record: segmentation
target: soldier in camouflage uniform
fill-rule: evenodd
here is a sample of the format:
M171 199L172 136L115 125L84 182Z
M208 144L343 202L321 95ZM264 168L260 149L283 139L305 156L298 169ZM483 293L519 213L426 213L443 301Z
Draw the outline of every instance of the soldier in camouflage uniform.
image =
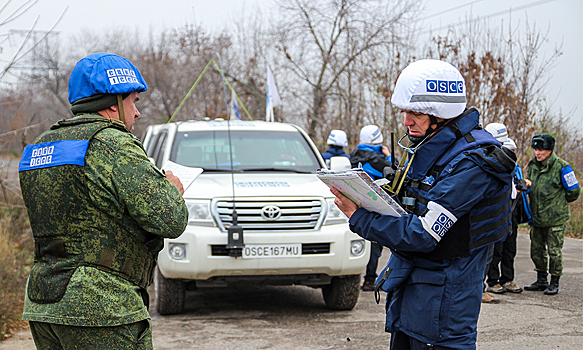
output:
M75 118L59 121L25 148L19 169L22 192L29 215L35 241L35 262L28 280L23 317L29 321L37 349L153 349L146 287L151 283L159 252L163 246L163 237L175 238L182 234L186 226L188 216L180 180L169 172L166 176L149 161L141 143L131 132L135 120L140 114L135 105L138 94L148 88L137 68L123 57L106 53L88 55L78 62L72 71L69 84L69 98Z
M535 153L535 157L529 162L526 183L529 188L529 195L531 208L534 221L531 225L531 231L530 235L531 241L530 253L537 272L537 281L523 288L528 291L544 291L544 294L551 295L557 294L559 290L559 280L563 270L562 248L564 243L565 224L570 218L568 203L575 201L579 196L581 190L572 168L567 162L556 156L554 152L555 138L549 134L543 134L532 137L531 145ZM551 276L550 285L547 279L547 266Z

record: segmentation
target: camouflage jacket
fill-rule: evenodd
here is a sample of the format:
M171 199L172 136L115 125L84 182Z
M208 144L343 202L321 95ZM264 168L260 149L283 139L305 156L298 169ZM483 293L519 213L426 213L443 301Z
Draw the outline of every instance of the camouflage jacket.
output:
M557 157L553 151L545 165L533 158L528 165L527 177L532 183L529 193L530 204L534 221L531 225L539 227L549 227L562 225L570 219L570 214L568 204L578 198L581 191L580 187L567 191L563 185L561 178L561 172L562 168L567 167L569 163Z
M41 167L27 170L35 161L24 153L20 168L20 181L35 240L35 261L28 284L23 316L25 320L80 326L112 326L136 322L149 316L143 300L145 289L150 282L157 255L162 246L162 237L178 237L186 226L188 214L183 198L178 191L148 159L139 140L118 121L110 121L98 115L85 115L58 122L35 141L35 146L51 145L60 140L89 141L82 166L68 165ZM74 149L65 148L66 152L75 153Z

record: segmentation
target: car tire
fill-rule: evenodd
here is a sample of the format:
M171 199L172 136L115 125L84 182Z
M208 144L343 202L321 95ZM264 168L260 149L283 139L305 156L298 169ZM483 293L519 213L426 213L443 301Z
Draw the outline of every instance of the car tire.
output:
M327 307L333 310L352 310L357 303L360 292L360 283L361 275L351 275L345 276L333 277L331 283L322 288L323 297Z
M156 271L155 286L156 308L160 315L169 315L182 313L184 309L184 304L186 287L184 282L180 280L166 279L160 272L159 268L157 266Z

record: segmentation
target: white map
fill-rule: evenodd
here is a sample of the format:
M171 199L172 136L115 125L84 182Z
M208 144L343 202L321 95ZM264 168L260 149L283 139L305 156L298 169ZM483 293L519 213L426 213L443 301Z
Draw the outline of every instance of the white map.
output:
M179 178L182 183L184 190L185 191L204 170L201 168L184 166L168 160L161 168L165 171L172 171L173 175Z
M397 217L406 214L406 211L372 180L365 171L359 168L338 171L320 170L317 175L320 180L330 187L334 186L340 190L343 194L354 202L359 206L370 211L374 211L385 215L389 215Z

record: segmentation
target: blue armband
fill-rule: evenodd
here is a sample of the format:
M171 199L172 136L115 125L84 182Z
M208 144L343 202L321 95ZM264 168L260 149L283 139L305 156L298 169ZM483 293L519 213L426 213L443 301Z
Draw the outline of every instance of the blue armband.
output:
M85 158L90 140L65 140L61 141L55 141L25 146L19 165L19 172L36 169L45 168L63 165L72 165L85 166Z
M562 183L565 189L568 191L572 190L580 186L577 180L573 170L571 166L567 165L561 169L561 177Z

